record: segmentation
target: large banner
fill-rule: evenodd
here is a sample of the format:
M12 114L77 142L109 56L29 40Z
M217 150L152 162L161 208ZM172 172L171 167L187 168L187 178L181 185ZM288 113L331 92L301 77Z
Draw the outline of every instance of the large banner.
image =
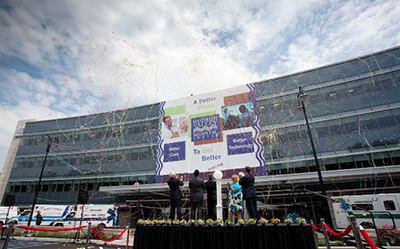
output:
M254 94L254 83L248 85L186 98L160 103L160 125L156 176L157 182L162 182L162 176L168 175L172 170L178 173L193 173L196 168L201 172L213 172L218 169L222 171L230 169L242 169L246 166L257 167L261 169L265 167L265 161L261 141L259 121Z

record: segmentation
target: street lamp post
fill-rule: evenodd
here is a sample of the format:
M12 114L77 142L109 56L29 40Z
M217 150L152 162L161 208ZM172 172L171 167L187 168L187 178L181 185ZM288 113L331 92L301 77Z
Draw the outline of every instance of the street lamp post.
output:
M59 140L58 139L54 137L49 137L51 136L47 135L48 139L47 143L46 152L42 167L41 172L39 178L38 184L36 185L35 196L33 200L32 208L30 214L30 215L27 226L29 227L31 223L32 218L34 211L35 206L39 191L40 191L41 182L43 173L45 167L48 154L50 150L50 148L53 143L53 141L56 141L58 144ZM44 135L40 141L38 141L39 146L40 145L44 145L45 144L44 139Z
M222 201L221 184L221 180L223 175L221 171L220 170L216 170L213 174L216 180L216 191L217 203L216 207L217 215L217 219L223 219L223 210Z
M310 129L305 106L303 102L311 98L311 96L305 93L304 92L301 86L299 86L298 100L299 104L295 111L298 112L303 112L305 117L307 127L310 140L314 157L315 162L318 174L320 186L322 191L322 195L326 197L326 193L324 185L322 176L321 171L316 153Z

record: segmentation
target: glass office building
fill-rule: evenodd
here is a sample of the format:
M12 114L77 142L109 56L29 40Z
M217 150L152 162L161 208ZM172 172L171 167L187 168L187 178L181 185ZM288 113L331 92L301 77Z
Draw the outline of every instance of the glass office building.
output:
M256 178L260 201L267 204L282 205L301 203L317 203L322 201L305 190L321 191L304 115L295 112L300 85L311 98L305 104L317 156L320 164L326 191L330 195L399 192L400 156L400 46L391 49L314 69L255 83L255 90L266 166L262 175ZM139 200L140 196L129 190L136 182L144 186L155 183L158 132L160 123L159 103L112 112L47 121L27 122L21 134L18 149L12 161L12 167L5 193L16 195L17 205L31 205L44 159L46 146L36 143L43 138L55 137L60 140L51 147L45 168L38 203L57 204L75 203L79 188L89 189L90 203L123 203L127 200ZM168 205L168 198L163 195L158 203ZM159 193L148 193L154 198L166 190L161 188ZM101 186L103 190L114 190L109 192L99 191Z

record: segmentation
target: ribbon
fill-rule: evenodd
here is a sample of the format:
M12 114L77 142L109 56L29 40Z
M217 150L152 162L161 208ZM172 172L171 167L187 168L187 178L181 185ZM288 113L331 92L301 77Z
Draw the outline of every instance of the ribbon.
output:
M322 225L319 225L317 228L313 222L312 225L313 226L315 230L319 230L322 229Z
M99 239L106 242L110 242L116 240L121 237L123 233L128 229L126 227L123 232L122 230L122 233L113 239L104 239L100 236L96 230L97 229L92 229L95 234L96 234Z
M369 236L362 226L360 224L359 229L360 231L363 236L369 245L372 249L378 249L378 248Z
M324 225L324 226L327 230L329 232L336 237L340 238L341 237L346 236L352 229L349 225L343 232L339 233L337 233L332 230L325 224Z
M33 227L23 226L19 226L20 228L30 230L42 231L51 232L68 231L72 230L76 230L81 229L87 227L85 226L76 227L70 228L52 229L41 228Z

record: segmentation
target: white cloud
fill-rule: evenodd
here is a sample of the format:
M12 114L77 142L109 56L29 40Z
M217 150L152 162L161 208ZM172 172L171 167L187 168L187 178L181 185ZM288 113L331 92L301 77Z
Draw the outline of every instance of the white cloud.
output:
M172 1L161 0L115 1L18 1L4 1L0 6L0 85L0 113L5 121L1 123L0 168L3 163L17 120L35 118L40 120L119 109L218 90L316 67L399 45L400 8L396 1L342 1L294 0L272 1Z

